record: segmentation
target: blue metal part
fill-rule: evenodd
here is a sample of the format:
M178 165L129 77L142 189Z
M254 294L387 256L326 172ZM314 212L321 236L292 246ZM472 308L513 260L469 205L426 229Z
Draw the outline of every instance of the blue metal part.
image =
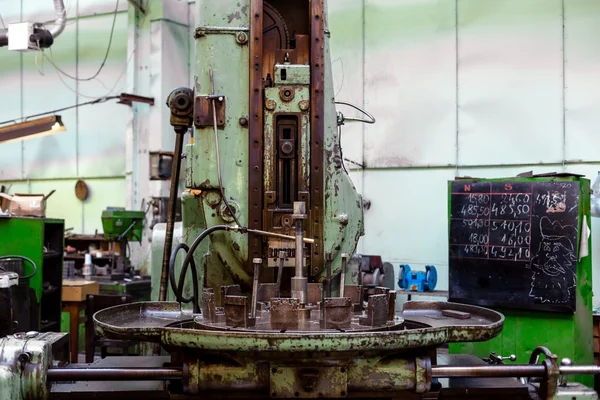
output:
M408 265L400 265L400 275L398 284L401 288L406 290L420 292L433 291L437 283L437 272L435 266L426 266L424 271L411 271L410 266Z

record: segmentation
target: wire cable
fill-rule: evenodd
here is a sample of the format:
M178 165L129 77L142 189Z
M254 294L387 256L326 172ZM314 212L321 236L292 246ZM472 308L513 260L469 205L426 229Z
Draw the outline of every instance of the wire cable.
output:
M118 10L119 0L117 0L116 3L111 30L109 38L109 42L107 48L104 58L99 68L93 76L86 78L81 78L68 74L55 64L53 60L52 60L43 53L44 57L59 71L64 75L71 79L79 81L89 81L95 79L100 73L104 67L108 57L111 48L114 32Z
M1 22L4 29L6 29L6 27L2 17L0 13L0 22Z
M0 256L0 260L19 259L29 262L33 267L33 272L26 276L20 277L18 278L25 280L27 280L33 277L37 272L37 267L36 263L32 260L30 258L18 255L9 255L7 256Z
M120 96L109 96L105 97L86 102L49 111L28 116L21 119L23 122L31 118L42 116L50 114L55 114L58 112L67 110L75 108L86 105L103 103L110 100L120 98ZM19 118L16 119L8 120L1 122L0 121L0 125L9 124L7 123L16 122Z
M216 161L217 167L217 173L220 192L225 205L228 211L238 226L242 226L232 209L226 197L224 192L224 188L222 182L221 171L220 156L219 145L218 130L216 110L216 103L213 97L212 101L213 123L215 142ZM214 96L214 84L213 69L210 70L211 91Z

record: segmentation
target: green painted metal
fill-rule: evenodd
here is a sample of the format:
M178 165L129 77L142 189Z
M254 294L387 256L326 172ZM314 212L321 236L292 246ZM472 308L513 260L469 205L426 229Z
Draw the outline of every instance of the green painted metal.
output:
M47 307L57 307L57 310L52 310L51 314L55 316L56 324L48 328L57 331L60 327L60 308L61 304L60 291L48 294L48 296L59 296L49 299L44 303L43 286L44 281L54 280L53 284L61 285L62 280L63 248L63 235L64 225L63 220L36 218L0 218L0 237L10 239L0 241L0 255L20 255L30 258L37 266L37 272L29 281L29 285L35 292L40 307L39 318L48 311ZM51 274L61 274L57 277L44 277L44 270L52 267ZM25 263L25 274L33 273L33 268L29 263ZM44 253L45 245L51 251ZM38 329L44 329L40 325ZM57 232L60 236L56 237Z
M104 210L102 213L102 223L105 237L110 240L118 240L121 235L134 223L136 224L127 232L126 237L128 241L141 241L142 236L143 222L146 214L142 211L116 210Z
M46 373L51 364L52 358L51 352L53 343L63 338L64 334L47 332L42 334L34 333L28 338L23 335L0 338L0 400L43 399L47 399L49 394L49 387ZM18 357L26 353L26 362L22 363Z
M196 38L196 57L194 90L196 95L207 95L213 93L226 95L226 111L225 128L219 130L219 144L221 171L225 194L236 210L236 215L241 224L247 224L248 158L248 129L239 123L240 118L248 118L249 70L249 45L237 43L235 33L247 31L249 24L249 0L227 0L216 2L208 0L197 1L197 25L201 27L215 27L238 28L229 32L206 33ZM183 228L185 239L188 244L207 226L233 222L223 220L216 199L220 199L217 171L215 140L213 127L195 128L194 143L187 146L186 187L203 190L199 199L188 195L182 197ZM248 258L247 237L234 233L219 233L211 236L211 252L217 256L211 258L209 271L228 271L239 280L249 282L251 278L244 266ZM196 256L208 252L206 245L196 251ZM201 256L197 256L196 261L201 266ZM211 69L213 78L211 83Z
M575 364L582 365L593 365L592 295L592 262L591 253L577 263L576 300L576 312L572 315L544 312L518 310L498 309L505 317L505 325L502 333L495 338L486 342L450 344L450 352L456 354L463 353L472 354L482 357L487 357L491 351L506 356L514 353L517 357L517 363L527 363L532 352L537 346L546 346L561 359L565 357L572 359ZM552 178L510 178L511 181L578 181L580 185L580 197L579 216L580 226L585 215L589 225L590 221L590 183L588 179L572 177ZM578 376L573 379L588 386L593 386L593 376ZM579 229L577 241L577 255L579 250L581 228ZM491 179L488 181L502 181L507 179ZM588 243L591 249L591 236Z
M325 121L324 147L325 153L324 165L328 169L324 176L325 180L324 247L333 254L332 267L332 274L337 275L341 269L341 254L346 253L351 257L354 253L360 237L364 235L363 205L362 196L358 193L345 168L343 159L339 132L338 132L334 90L333 86L332 65L330 52L327 13L325 13L324 67L325 83L324 87ZM321 281L325 280L325 271L321 271Z
M241 224L247 225L248 211L248 125L240 124L240 118L249 118L249 73L250 69L248 44L237 42L235 33L248 31L250 1L226 0L217 2L202 0L197 3L196 57L194 88L196 95L223 94L226 99L225 127L218 132L221 172L225 194L232 205ZM332 271L338 274L341 264L340 253L354 254L359 237L363 234L362 202L343 165L337 125L328 37L325 41L325 129L324 164L328 167L325 175L324 250L333 253ZM195 195L188 193L182 197L183 229L183 241L189 244L206 227L221 224L234 224L231 218L222 216L222 203L218 185L215 138L212 126L194 129L194 141L186 147L186 188L202 191ZM196 263L202 266L204 254L209 254L207 285L213 287L232 282L250 284L252 275L248 269L248 236L232 232L217 232L210 237L210 248L204 244L196 252ZM277 110L298 112L296 99L310 100L308 90L300 88L293 103L287 104L279 99L277 85L305 85L310 82L309 67L302 65L284 65L290 71L285 82L275 73L275 88L266 89L265 98L271 98L276 102ZM309 140L308 134L301 145L305 150L302 165L310 165ZM310 130L308 117L302 124L302 129ZM273 114L266 112L265 127ZM325 278L323 270L317 279ZM265 128L265 136L273 133ZM275 150L264 148L265 152ZM310 173L306 167L305 176Z

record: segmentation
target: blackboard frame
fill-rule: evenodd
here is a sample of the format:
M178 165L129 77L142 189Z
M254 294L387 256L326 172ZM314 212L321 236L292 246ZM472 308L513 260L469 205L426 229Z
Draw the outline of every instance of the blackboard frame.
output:
M560 247L568 259L573 260L573 254L578 257L581 238L581 229L583 210L581 198L583 188L577 176L552 176L554 177L481 179L457 179L448 183L449 291L449 301L471 304L488 307L568 313L573 314L576 310L576 303L578 261L574 260L572 271L575 275L568 296L557 294L557 290L550 290L550 302L543 298L536 298L536 291L532 288L526 297L527 286L523 283L526 277L530 277L529 285L533 288L533 277L538 276L548 279L546 274L534 274L532 270L532 260L538 253L542 253L540 245L548 242L547 238L552 238L552 243ZM495 186L507 183L519 187L528 186L542 188L563 184L572 185L569 204L576 196L577 206L570 212L568 221L559 218L567 227L575 223L575 233L569 228L569 239L538 233L536 237L530 235L530 244L535 247L529 251L527 261L525 251L509 265L509 261L501 260L490 260L491 235L487 235L486 251L476 248L475 254L458 254L452 249L460 245L452 242L458 237L464 240L467 236L463 234L457 234L456 226L457 212L456 204L461 202L453 197L453 186L471 184L471 191L478 183L480 188L475 188L474 193L485 192L482 185ZM494 199L486 203L484 197L482 209L477 207L478 202L474 202L474 210L469 210L470 215L465 218L472 226L467 228L467 233L479 235L486 228L478 225L485 217L482 213L488 212ZM545 232L551 232L555 213L551 213L550 221L545 221ZM518 221L527 219L525 214L513 213L509 219ZM539 265L549 263L540 263L537 256L534 269L539 273ZM531 221L529 227L536 226L537 221ZM538 209L540 222L544 216ZM533 208L533 198L528 205ZM562 260L559 265L570 263ZM513 204L515 195L511 195ZM518 204L524 204L522 198ZM532 188L530 196L534 197ZM472 225L473 219L478 222ZM493 221L493 217L487 217Z

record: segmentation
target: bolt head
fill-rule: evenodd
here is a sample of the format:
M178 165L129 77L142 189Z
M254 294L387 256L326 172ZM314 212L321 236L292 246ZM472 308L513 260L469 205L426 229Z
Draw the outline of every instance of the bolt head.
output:
M267 101L266 99L265 105L266 109L271 111L275 110L276 106L276 102L272 99L268 99Z
M563 358L561 361L561 365L566 366L571 366L572 364L572 360L568 358Z

